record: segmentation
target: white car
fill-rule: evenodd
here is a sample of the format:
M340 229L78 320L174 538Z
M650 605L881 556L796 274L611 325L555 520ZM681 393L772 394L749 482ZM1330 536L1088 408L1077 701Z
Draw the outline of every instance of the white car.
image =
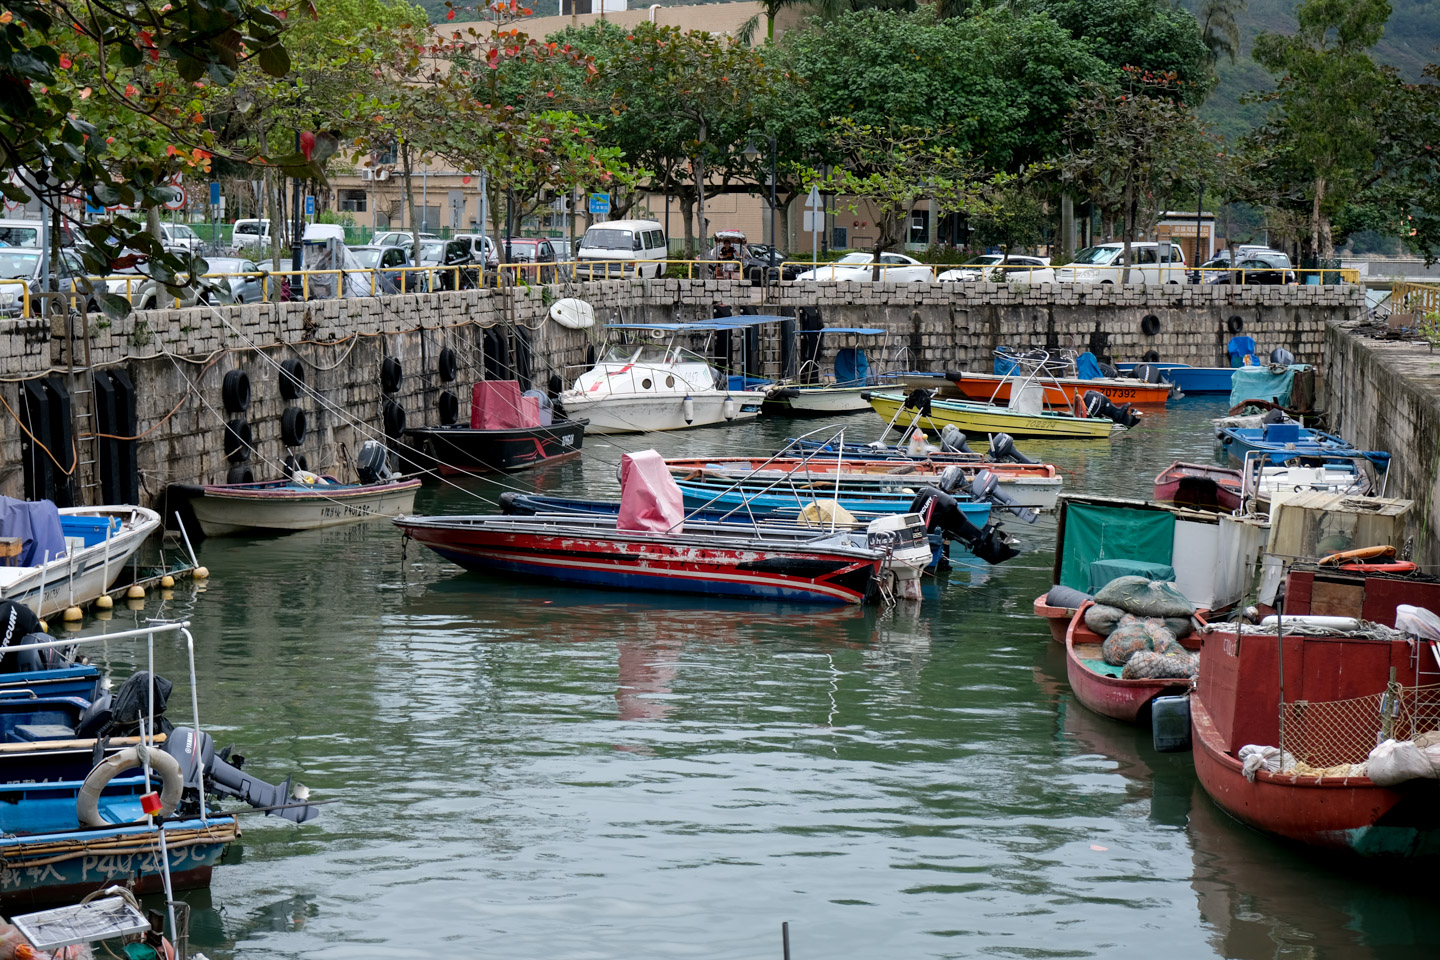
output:
M376 233L369 245L380 246L407 246L413 243L414 235L411 231L394 230ZM420 231L419 238L422 242L428 240L438 240L443 239L434 233Z
M1131 260L1129 283L1152 283L1179 284L1188 282L1183 251L1177 243L1137 242L1131 244ZM1122 242L1111 242L1079 250L1072 262L1055 270L1055 281L1062 283L1096 283L1107 284L1120 283L1124 275Z
M1012 255L1007 258L1000 254L984 254L958 267L941 273L938 279L942 282L1017 281L1035 284L1054 283L1056 273L1050 267L1050 258L1025 255Z
M188 225L167 223L162 221L160 227L162 244L168 251L194 254L198 254L204 242L196 232Z
M825 264L799 274L794 278L798 281L850 281L861 282L874 280L875 259L870 253L856 252L848 254L831 264ZM893 253L883 253L879 257L881 280L887 282L931 282L935 279L931 267L905 255Z

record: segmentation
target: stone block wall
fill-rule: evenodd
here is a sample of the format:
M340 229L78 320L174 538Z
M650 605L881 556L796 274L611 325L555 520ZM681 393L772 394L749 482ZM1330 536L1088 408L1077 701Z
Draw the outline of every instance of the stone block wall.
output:
M1264 352L1283 344L1304 363L1322 360L1326 321L1339 322L1363 309L1363 291L1356 287L1030 286L1001 284L807 283L765 288L730 280L599 280L502 291L477 290L356 299L147 311L111 324L93 317L66 321L0 321L0 359L7 373L0 394L16 409L18 380L66 373L72 361L97 367L123 367L137 387L143 495L151 503L169 482L224 482L227 470L221 383L229 369L244 369L250 377L253 401L245 415L254 434L256 478L274 477L287 452L280 441L280 418L287 405L278 390L278 365L291 358L300 359L313 392L294 402L308 414L308 436L296 452L305 454L312 470L344 469L343 456L382 431L380 368L386 356L399 360L405 376L393 399L404 407L409 425L438 424L437 400L446 388L459 395L464 419L471 383L484 377L486 333L531 340L533 380L541 388L553 372L568 386L602 344L604 323L707 320L720 304L766 313L817 306L826 326L879 326L891 332L891 345L907 348L898 365L912 369L989 370L995 347L1089 350L1121 360L1139 360L1152 348L1165 360L1204 365L1223 364L1228 319L1238 316ZM21 495L20 432L16 418L0 410L0 494ZM575 295L594 305L598 325L587 331L567 330L547 318L550 302ZM454 384L439 381L436 360L445 346L456 351L460 367ZM769 329L763 341L764 371L778 374L778 329ZM1156 336L1143 335L1140 320L1153 314L1161 324ZM826 360L845 340L826 341Z

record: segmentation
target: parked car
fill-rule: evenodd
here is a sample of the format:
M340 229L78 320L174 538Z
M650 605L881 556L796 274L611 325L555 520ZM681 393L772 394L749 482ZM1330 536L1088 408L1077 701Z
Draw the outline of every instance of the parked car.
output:
M430 241L422 240L419 266L443 268L435 270L431 284L432 289L445 290L472 288L479 285L479 265L473 256L470 242L465 240L436 240Z
M1202 275L1204 284L1231 284L1272 285L1296 283L1297 274L1291 269L1289 259L1283 254L1276 255L1254 255L1248 258L1238 260L1232 269L1228 259L1217 258L1206 263ZM1224 272L1214 272L1217 267Z
M786 263L786 255L776 251L770 245L760 244L751 244L748 248L748 255L742 260L744 276L757 285L767 279L772 282L779 280L794 280L803 268L795 263Z
M498 244L488 235L469 233L463 233L454 235L454 240L467 242L470 247L471 255L475 262L483 265L486 271L493 271L497 269L500 261Z
M574 277L574 255L573 250L575 245L569 238L550 238L549 241L555 254L557 266L556 271L557 276Z
M1025 255L982 254L955 268L941 273L938 278L942 282L966 282L989 281L999 282L1013 280L1037 284L1055 282L1055 272L1050 266L1050 258Z
M396 230L377 232L371 241L371 245L381 246L408 245L413 244L414 234L410 231ZM422 231L418 235L422 243L427 240L437 240L441 239L438 235Z
M30 247L37 248L41 246L41 237L43 226L40 220L8 219L0 219L0 247Z
M426 275L417 271L406 271L401 269L410 265L408 249L400 246L386 246L366 245L348 248L350 252L363 268L374 273L374 288L377 293L390 294L401 292L402 284L409 293L424 288Z
M549 240L542 238L512 238L508 241L501 241L502 245L509 243L509 263L522 265L514 273L530 282L549 283L554 281L556 273L555 263L556 259L554 250Z
M668 246L662 225L653 220L608 221L593 225L588 229L576 248L577 274L580 278L614 276L658 277L665 272Z
M161 244L169 251L193 254L199 254L205 244L201 237L188 225L160 222Z
M260 219L237 219L232 226L231 247L237 251L256 255L271 248L270 222L268 218Z
M216 257L207 259L208 271L204 276L210 288L201 295L201 301L208 304L229 303L240 304L262 302L264 298L264 285L269 274L251 260L240 258L225 258Z
M794 279L798 281L834 280L863 282L873 280L876 260L871 254L863 252L853 252L832 263L798 273ZM929 282L934 280L934 273L930 267L906 255L895 253L882 253L879 259L881 280L888 282Z
M184 275L178 277L182 292L178 295L150 276L146 265L113 270L104 281L108 292L114 295L127 297L133 308L139 310L177 307L194 307L200 300L201 292L197 285L188 284Z
M1131 262L1129 272L1129 283L1180 283L1188 281L1183 251L1178 244L1166 242L1137 242L1131 244ZM1071 263L1055 269L1055 281L1063 283L1119 283L1124 276L1123 243L1113 242L1085 248L1079 251Z

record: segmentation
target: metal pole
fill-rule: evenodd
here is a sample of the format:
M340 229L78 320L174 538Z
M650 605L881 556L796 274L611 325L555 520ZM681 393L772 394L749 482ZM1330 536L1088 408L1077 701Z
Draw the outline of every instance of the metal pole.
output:
M291 221L293 225L292 232L292 270L297 272L303 269L303 219L301 195L301 182L299 178L292 178L292 202ZM295 286L302 278L291 276L291 299L295 299ZM300 133L297 129L295 134L296 152L300 153Z
M1196 231L1194 249L1196 283L1203 282L1203 274L1199 271L1203 261L1200 251L1201 234L1203 214L1203 182L1197 185L1197 208Z
M777 139L772 135L769 139L771 151L770 178L770 241L772 249L772 263L780 247L776 233L777 187Z
M783 960L790 960L791 956L790 950L789 933L789 928L788 921L782 923L782 938Z
M428 232L428 168L422 171L422 207L421 232Z

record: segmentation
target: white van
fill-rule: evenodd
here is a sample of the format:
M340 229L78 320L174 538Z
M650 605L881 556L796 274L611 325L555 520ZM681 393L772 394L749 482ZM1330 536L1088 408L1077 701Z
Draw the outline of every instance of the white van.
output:
M663 228L657 220L623 220L599 223L590 227L580 241L575 252L577 278L583 280L592 276L622 276L657 277L665 272L668 247ZM604 269L586 266L586 262L601 262L605 261L623 261L619 263L607 263ZM629 261L650 261L654 263L634 263Z
M233 228L231 245L238 251L254 251L268 249L271 244L269 219L240 219L235 221Z
M1187 283L1186 268L1183 250L1179 245L1168 242L1137 242L1131 244L1130 283L1171 284ZM1115 242L1097 245L1079 250L1071 263L1054 270L1057 283L1120 283L1124 274L1123 243Z
M0 219L0 246L37 248L41 246L42 224L40 220L6 219Z

